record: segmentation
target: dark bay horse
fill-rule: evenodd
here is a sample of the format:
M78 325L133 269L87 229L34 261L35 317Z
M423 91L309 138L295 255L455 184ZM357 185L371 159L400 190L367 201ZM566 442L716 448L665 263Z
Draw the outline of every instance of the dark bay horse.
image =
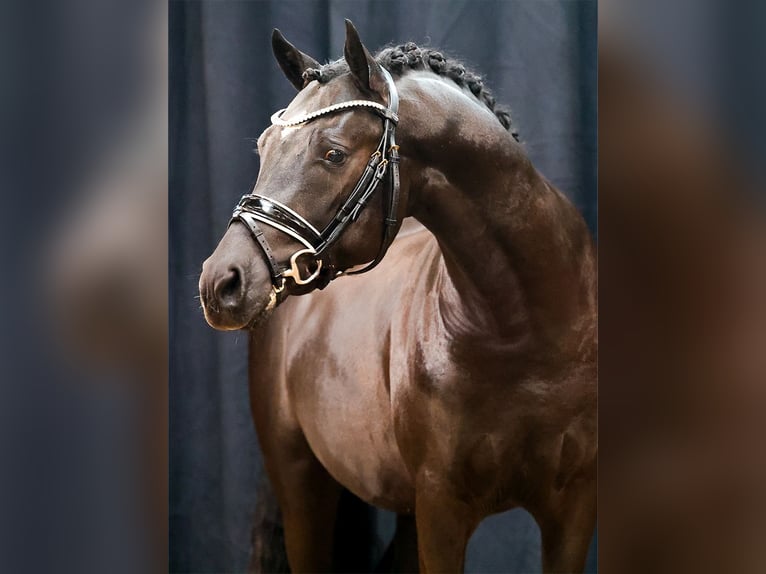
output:
M203 266L199 289L207 322L217 329L249 329L251 406L267 471L282 510L289 563L293 572L330 571L333 528L342 486L373 505L415 517L420 571L429 573L462 571L467 541L482 518L520 505L530 512L541 528L545 572L577 572L583 569L596 517L596 409L597 405L596 256L589 230L573 205L535 170L509 128L510 122L473 73L439 53L407 44L371 56L348 21L344 59L322 66L274 32L273 45L278 64L300 92L258 140L262 169L252 194L244 197L219 245ZM345 277L354 268L382 258L378 267L358 277Z

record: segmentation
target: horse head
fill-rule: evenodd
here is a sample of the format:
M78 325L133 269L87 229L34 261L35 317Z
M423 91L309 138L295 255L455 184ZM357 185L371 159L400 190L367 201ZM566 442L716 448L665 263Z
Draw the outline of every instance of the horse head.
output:
M203 264L199 286L205 317L212 327L229 330L251 327L261 322L289 295L301 295L323 287L338 276L366 263L378 264L401 224L399 195L398 150L394 138L398 97L392 78L364 47L354 26L347 20L343 72L323 81L321 64L289 43L278 30L274 30L271 43L279 66L299 92L287 108L273 115L271 124L257 140L261 163L259 177L251 193L244 196L235 209L231 222L213 254Z

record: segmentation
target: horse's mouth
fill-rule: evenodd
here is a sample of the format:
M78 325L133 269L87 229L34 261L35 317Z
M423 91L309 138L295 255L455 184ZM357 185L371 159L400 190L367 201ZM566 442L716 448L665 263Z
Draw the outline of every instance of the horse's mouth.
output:
M234 309L228 308L213 298L208 297L202 289L200 295L201 306L206 322L214 329L223 331L250 330L254 329L266 322L278 304L276 293L272 289L266 297L258 297L251 305L243 305Z
M253 317L244 329L249 330L253 330L265 323L271 316L274 310L280 303L279 297L273 289L270 292L267 304L260 309Z

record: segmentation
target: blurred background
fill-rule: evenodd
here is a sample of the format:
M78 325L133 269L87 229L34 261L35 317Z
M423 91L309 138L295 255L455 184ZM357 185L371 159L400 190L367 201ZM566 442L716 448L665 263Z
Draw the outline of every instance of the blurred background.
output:
M170 555L172 572L237 572L246 569L251 548L250 534L259 497L258 482L264 471L250 414L247 380L247 333L216 333L205 323L199 304L197 283L202 261L211 254L226 228L235 202L251 190L259 169L253 142L268 125L270 115L290 102L296 93L271 54L271 31L276 27L301 50L323 63L341 57L345 38L344 17L353 20L365 45L373 52L389 44L414 43L436 47L463 60L481 74L499 102L509 107L522 141L536 167L572 199L596 231L596 47L597 8L595 1L484 1L450 0L428 1L263 1L245 2L175 2L170 5L170 326L171 330L170 435ZM520 509L485 520L469 543L466 572L536 572L541 567L539 531L531 517ZM374 541L370 553L379 556L393 532L393 514L360 514L372 523ZM588 571L595 572L595 555L592 551Z
M0 572L33 572L126 573L164 571L167 560L167 14L164 1L80 0L60 2L3 2L0 8L0 228L2 248L0 358Z
M764 208L766 89L764 73L766 5L762 2L650 1L639 3L604 2L600 5L599 56L599 339L599 565L606 573L766 572L766 458L762 440L766 433L766 223Z

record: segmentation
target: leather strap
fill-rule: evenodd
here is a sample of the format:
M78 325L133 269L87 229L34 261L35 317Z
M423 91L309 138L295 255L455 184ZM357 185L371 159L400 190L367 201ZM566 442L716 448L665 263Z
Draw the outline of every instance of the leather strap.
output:
M395 237L395 229L398 222L398 208L400 184L399 164L400 160L398 151L399 147L395 142L395 134L393 129L387 139L390 146L388 152L388 162L391 167L391 185L388 195L388 209L384 216L383 227L383 236L378 254L374 260L362 269L347 273L350 275L357 275L370 271L378 265L385 255Z
M241 213L231 219L229 225L236 220L242 221L247 226L261 248L266 258L270 268L272 279L280 276L287 268L279 264L272 250L261 229L257 224L257 220L249 213Z

